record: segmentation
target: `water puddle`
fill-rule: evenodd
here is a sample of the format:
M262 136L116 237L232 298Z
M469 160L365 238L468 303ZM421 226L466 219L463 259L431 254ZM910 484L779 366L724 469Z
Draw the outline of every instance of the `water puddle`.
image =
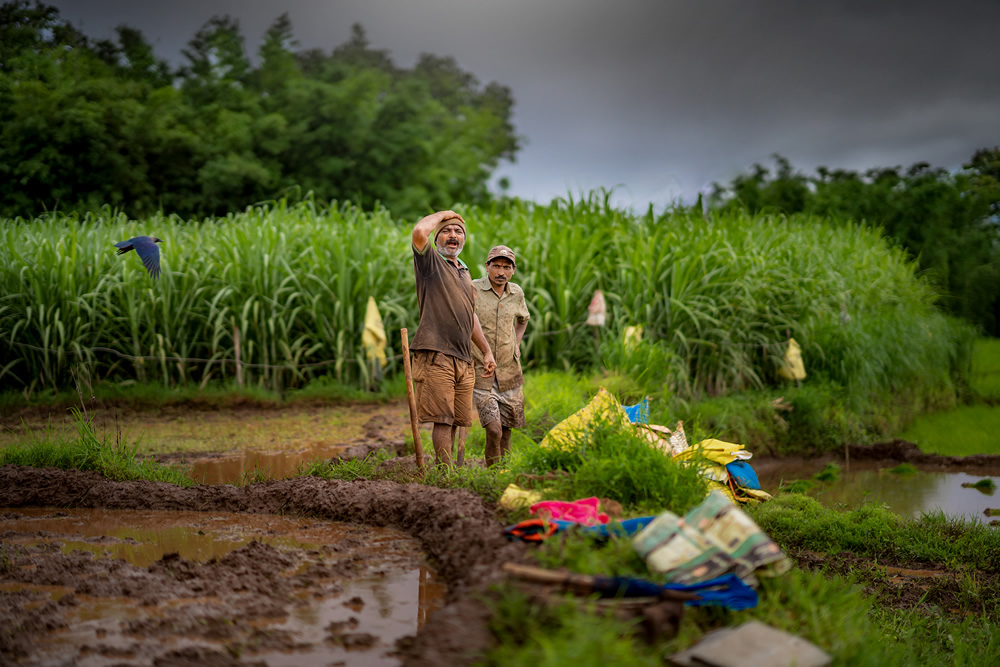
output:
M443 605L446 587L425 564L417 541L396 530L284 516L170 511L30 508L0 509L0 538L4 552L14 557L18 548L31 549L30 556L0 577L0 606L21 604L27 612L55 603L60 617L27 664L151 664L169 651L198 663L222 653L270 665L334 664L353 665L400 665L393 653L395 641L418 632L430 612ZM262 555L268 557L268 567L285 594L269 594L247 562ZM67 574L61 562L42 575L51 554L83 559L78 574ZM212 589L213 569L238 556L218 577L226 577L226 591ZM201 581L199 594L169 594L171 587ZM123 561L144 569L126 568L113 561Z
M246 480L269 479L280 479L296 475L300 467L314 461L330 459L344 451L347 446L321 446L302 451L244 451L238 454L199 459L194 461L188 474L191 479L203 484L238 484Z
M828 507L854 509L866 502L884 503L893 513L908 517L917 517L922 513L940 511L950 517L959 517L985 523L993 521L985 512L988 508L1000 508L1000 491L980 490L971 486L982 479L989 479L1000 488L1000 477L960 472L920 471L909 474L892 473L890 469L869 464L852 462L849 471L841 467L838 480L816 483L807 493ZM810 479L824 467L814 463L793 463L759 475L762 488L771 491L776 490L783 480L786 484L795 480Z

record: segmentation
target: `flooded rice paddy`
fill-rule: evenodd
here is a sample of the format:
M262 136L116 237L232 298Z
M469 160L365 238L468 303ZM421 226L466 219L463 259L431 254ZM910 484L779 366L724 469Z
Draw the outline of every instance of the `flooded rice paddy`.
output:
M57 664L100 665L148 664L168 648L174 656L196 657L206 650L240 654L244 660L272 665L330 664L357 665L399 665L393 654L396 641L415 635L431 611L443 605L446 588L426 564L415 539L392 529L272 515L208 512L33 508L0 509L0 533L5 553L20 549L43 553L59 552L89 565L114 559L129 566L106 565L93 574L9 577L0 582L0 590L8 600L19 595L30 595L29 605L57 605L60 615L26 664ZM241 605L253 607L253 600L221 596L207 584L172 594L158 589L162 582L152 580L153 573L174 572L180 582L198 581L197 569L224 562L243 549L251 560L266 560L281 580L273 589L291 582L284 597L258 613L244 614ZM125 582L111 591L88 581L112 572ZM234 581L255 577L252 567L233 561ZM191 618L198 629L188 630Z
M991 480L995 486L1000 486L1000 476L975 472L929 470L915 467L913 472L893 472L893 468L870 462L851 463L847 468L841 463L836 479L828 481L815 480L814 476L822 471L825 464L814 462L790 462L758 474L762 487L771 492L796 480L811 480L813 484L807 493L827 507L842 509L854 509L867 502L881 503L900 516L917 518L924 513L941 512L947 516L987 523L995 520L986 514L986 510L1000 507L1000 492L971 486L983 479Z

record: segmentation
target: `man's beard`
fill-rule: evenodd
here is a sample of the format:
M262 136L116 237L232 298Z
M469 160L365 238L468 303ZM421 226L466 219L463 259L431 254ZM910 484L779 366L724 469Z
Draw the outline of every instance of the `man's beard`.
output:
M439 245L438 248L439 253L444 256L450 258L457 258L463 249L465 244L459 243L455 249L453 249L446 244Z

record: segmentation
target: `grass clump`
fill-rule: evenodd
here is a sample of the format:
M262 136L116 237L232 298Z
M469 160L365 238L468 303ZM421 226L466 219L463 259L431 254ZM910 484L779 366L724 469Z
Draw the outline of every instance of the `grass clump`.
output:
M0 451L0 465L10 464L30 467L90 470L98 472L109 479L117 481L141 480L166 482L182 486L192 486L196 483L179 471L154 462L136 459L136 444L130 444L119 432L113 439L112 434L98 435L92 420L87 418L79 409L73 408L72 413L78 434L77 439L69 439L51 431L47 434L32 434L27 441L10 445Z
M997 485L991 478L984 478L972 483L963 483L962 486L966 488L974 488L978 490L990 493L996 489Z
M849 551L860 557L878 559L893 558L901 560L944 563L957 568L993 569L1000 560L1000 533L978 522L946 517L943 513L926 513L916 519L904 519L881 505L870 503L848 512L839 512L823 508L817 500L801 495L794 494L779 496L770 501L747 509L759 526L783 547L808 549L830 553Z
M822 482L831 482L839 480L840 476L840 466L834 463L827 463L822 470L813 476L815 480Z
M706 483L694 466L680 464L635 434L604 418L593 421L589 429L574 435L567 446L528 447L517 450L509 463L513 473L543 474L556 469L569 474L545 483L544 490L547 497L573 499L589 497L610 498L639 512L657 513L667 509L681 515L702 500L707 492Z

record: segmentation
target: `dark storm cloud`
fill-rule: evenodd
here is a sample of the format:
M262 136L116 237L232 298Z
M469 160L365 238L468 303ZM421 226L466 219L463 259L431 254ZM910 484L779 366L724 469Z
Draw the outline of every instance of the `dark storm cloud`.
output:
M691 198L714 181L726 181L755 162L769 163L771 153L779 152L809 174L818 165L856 169L911 164L921 160L949 168L958 167L976 148L1000 144L1000 54L994 32L1000 21L1000 2L784 2L628 0L465 0L355 1L287 0L283 3L224 0L177 1L152 5L137 2L64 0L52 3L91 37L107 37L119 22L140 28L162 56L179 63L182 46L211 15L228 14L240 20L250 54L255 54L261 36L281 11L289 12L300 47L330 49L347 40L352 22L364 24L373 47L388 49L397 63L409 67L421 52L450 55L483 82L496 81L513 89L516 125L527 141L515 165L503 165L498 173L512 178L514 194L543 200L596 187L620 185L618 201L643 207L651 200L659 206L677 197Z

